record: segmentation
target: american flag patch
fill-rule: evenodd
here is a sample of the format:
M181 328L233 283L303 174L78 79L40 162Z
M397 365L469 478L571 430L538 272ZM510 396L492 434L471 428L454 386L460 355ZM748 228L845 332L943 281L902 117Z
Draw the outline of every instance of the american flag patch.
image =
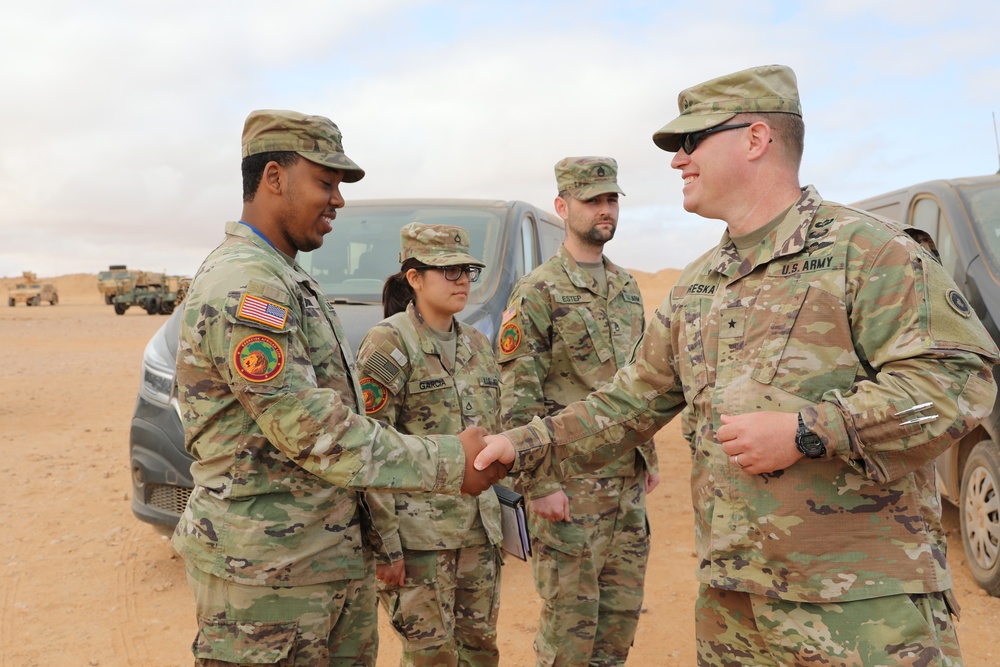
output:
M516 315L516 304L509 306L509 308L503 312L501 320L501 326L506 323Z
M283 329L286 321L288 312L287 308L263 299L244 293L237 312L237 317L262 323L279 329Z

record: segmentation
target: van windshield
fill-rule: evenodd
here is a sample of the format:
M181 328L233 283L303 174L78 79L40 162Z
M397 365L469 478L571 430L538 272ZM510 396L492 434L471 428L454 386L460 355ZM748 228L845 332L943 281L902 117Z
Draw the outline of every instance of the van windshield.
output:
M1000 267L1000 183L992 182L984 186L967 186L959 188L963 199L974 225L981 233L984 246L983 252L987 255L986 259L993 267Z
M369 206L349 204L338 212L333 229L319 249L298 255L298 263L316 279L327 296L334 299L380 303L384 281L390 275L399 271L400 228L409 223L444 224L462 227L469 233L471 255L486 264L478 282L473 283L468 304L485 303L499 278L501 245L504 240L502 232L507 211L506 207L487 204L481 207L410 204Z

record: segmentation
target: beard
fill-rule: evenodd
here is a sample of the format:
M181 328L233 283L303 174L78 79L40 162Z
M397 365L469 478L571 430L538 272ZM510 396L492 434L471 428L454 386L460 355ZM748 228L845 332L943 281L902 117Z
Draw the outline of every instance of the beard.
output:
M593 225L583 236L584 240L591 244L598 245L602 245L613 239L617 228L616 224L610 221L606 221L611 223L611 227L609 231Z

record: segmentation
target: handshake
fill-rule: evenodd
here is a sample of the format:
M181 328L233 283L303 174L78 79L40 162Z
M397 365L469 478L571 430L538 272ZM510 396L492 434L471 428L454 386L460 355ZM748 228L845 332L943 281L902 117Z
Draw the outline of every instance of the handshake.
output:
M469 427L458 435L465 453L465 470L461 490L463 494L477 496L507 475L509 468L515 457L515 450L509 439L503 435L489 435L487 430L481 427Z

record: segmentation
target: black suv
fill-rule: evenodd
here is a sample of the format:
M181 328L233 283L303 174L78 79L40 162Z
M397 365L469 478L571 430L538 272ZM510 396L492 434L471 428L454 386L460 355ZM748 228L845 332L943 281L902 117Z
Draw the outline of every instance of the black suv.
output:
M994 341L1000 343L1000 187L999 173L995 175L928 182L856 202L853 206L925 231L934 239L943 264L969 300ZM992 595L1000 595L1000 442L1000 401L999 397L990 416L972 433L937 459L938 482L942 495L958 507L961 520L962 541L970 569L978 584Z
M516 281L556 252L565 235L564 222L559 218L520 201L430 199L422 200L354 200L338 213L334 228L320 249L297 256L301 266L315 277L335 308L354 352L369 329L382 318L381 290L386 276L399 271L400 228L410 222L457 225L469 231L471 254L486 263L479 281L473 284L468 303L458 318L482 331L493 343L507 299ZM133 489L132 510L138 519L168 529L175 525L193 487L189 469L193 459L186 452L175 383L175 367L181 309L176 310L148 343L143 356L141 383L130 430L130 457Z

